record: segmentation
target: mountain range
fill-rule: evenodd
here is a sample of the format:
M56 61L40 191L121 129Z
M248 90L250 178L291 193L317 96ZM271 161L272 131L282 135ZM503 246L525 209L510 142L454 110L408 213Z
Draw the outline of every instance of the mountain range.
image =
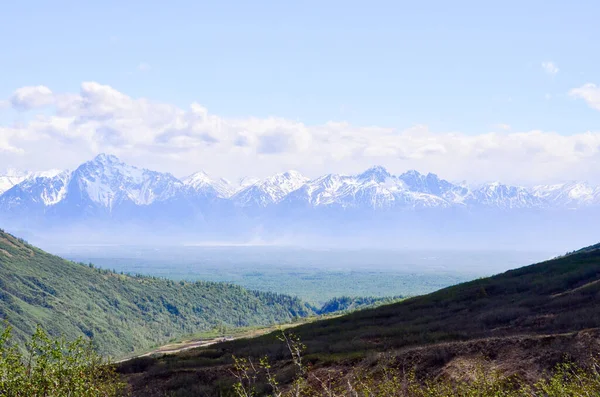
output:
M368 240L380 240L379 234L392 238L402 237L404 241L427 235L431 240L431 228L455 230L461 239L474 241L477 233L488 233L485 224L493 224L501 229L507 223L523 230L523 221L540 216L555 225L586 227L585 222L600 209L600 187L581 182L575 182L527 187L513 186L497 182L474 186L463 183L452 183L431 173L424 174L411 170L396 176L378 165L356 175L330 174L311 179L295 171L277 174L264 179L244 178L237 183L213 177L201 171L180 180L171 174L139 168L126 164L113 155L101 154L71 171L56 170L38 173L12 171L0 177L0 223L29 237L35 229L37 235L73 232L77 241L87 234L96 241L112 237L124 238L137 236L149 228L161 229L168 238L196 242L219 241L236 242L249 241L310 244L324 239L346 241L349 229L356 231L352 235L369 245ZM526 234L536 233L525 228Z

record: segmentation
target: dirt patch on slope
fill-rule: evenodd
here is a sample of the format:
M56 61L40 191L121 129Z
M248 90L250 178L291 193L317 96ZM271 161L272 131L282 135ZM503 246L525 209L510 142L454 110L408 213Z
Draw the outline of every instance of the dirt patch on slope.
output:
M480 339L471 341L444 343L401 350L392 353L394 366L398 368L414 368L418 375L436 378L440 377L458 380L469 380L475 377L477 371L496 372L502 376L517 375L529 381L535 381L562 362L571 361L581 365L586 365L600 356L600 329L591 329L578 332L564 334L533 336L529 335Z

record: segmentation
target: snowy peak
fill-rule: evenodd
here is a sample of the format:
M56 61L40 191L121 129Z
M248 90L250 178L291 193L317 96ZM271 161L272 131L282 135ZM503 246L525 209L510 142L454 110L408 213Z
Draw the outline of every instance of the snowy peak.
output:
M25 179L3 194L0 198L0 207L5 208L12 208L18 206L50 206L59 202L65 198L67 193L67 189L70 179L70 171L61 171L53 170L51 171L29 174Z
M398 208L419 208L444 207L449 205L444 199L427 193L410 191L401 179L390 174L385 168L377 166L371 168L360 174L353 176L344 176L336 174L329 174L311 181L306 184L300 189L290 194L286 200L287 204L305 202L314 207L321 206L335 206L343 208L385 209Z
M183 181L184 185L192 189L195 193L207 196L213 196L223 198L229 198L234 193L235 189L227 180L223 179L216 180L212 178L206 173L203 170L186 177Z
M324 207L350 209L394 209L445 208L449 207L468 208L525 209L546 209L551 208L574 209L600 205L600 187L578 182L536 186L532 188L507 185L497 182L489 183L476 187L469 187L466 183L454 184L431 173L423 174L413 169L396 176L383 167L375 166L355 175L327 174L311 180L296 171L288 171L262 179L242 178L237 187L225 180L213 177L202 171L192 174L181 181L170 174L134 167L109 154L100 154L90 161L82 164L73 172L55 170L33 173L10 170L0 177L0 212L18 207L25 210L61 205L55 210L94 213L100 208L112 214L116 208L125 208L118 214L131 212L136 207L150 208L156 202L181 209L181 203L206 204L228 200L236 206L258 209L280 204L288 208L309 208Z
M365 181L365 180L369 180L381 183L386 181L391 175L388 170L381 166L373 166L357 176L357 179Z
M20 183L28 177L29 174L30 173L10 168L4 173L5 174L0 175L0 195L14 186Z
M255 183L240 190L232 197L235 203L240 206L247 207L254 206L265 207L269 205L278 203L284 199L287 195L303 186L309 179L305 177L298 172L293 170L283 173L277 174Z
M444 196L447 192L455 190L465 190L458 186L453 184L445 180L439 178L436 174L430 173L426 175L420 173L414 170L409 170L398 177L402 180L409 190L424 193L432 194L440 196Z
M600 203L600 187L595 187L583 182L570 182L568 183L536 186L531 190L534 196L546 201L552 205L557 206L562 206L570 208L595 204Z
M350 185L354 183L355 177L344 176L337 174L329 174L308 182L298 189L290 193L285 200L289 203L300 204L304 203L313 206L336 204L341 196L348 190Z
M485 184L472 192L472 196L470 198L471 204L491 206L505 209L524 208L530 208L539 206L542 204L540 199L532 194L526 187L505 185L498 182L493 182Z
M113 155L103 153L98 155L90 162L93 163L105 165L124 165L124 163L117 157Z
M260 181L260 178L252 177L243 177L239 179L237 185L239 190L255 184L256 183Z
M149 205L156 201L162 201L172 197L181 189L182 183L170 174L156 172L128 165L120 161L116 156L101 154L91 161L85 163L75 170L73 174L69 193L89 200L96 205L111 210L114 206L128 201L138 205Z

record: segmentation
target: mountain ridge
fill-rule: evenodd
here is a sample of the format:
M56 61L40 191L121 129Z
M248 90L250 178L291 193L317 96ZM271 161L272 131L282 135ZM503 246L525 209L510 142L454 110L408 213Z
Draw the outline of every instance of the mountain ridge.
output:
M328 174L310 179L295 171L289 171L261 179L242 177L237 186L222 178L213 178L202 170L180 179L169 174L128 165L113 155L100 154L93 159L84 163L71 172L67 170L36 173L21 173L14 171L0 177L7 181L3 186L12 185L0 193L0 197L16 186L33 183L37 178L52 179L68 173L80 181L88 183L87 189L96 193L93 201L110 207L111 201L104 193L116 194L132 186L141 189L140 182L152 186L152 178L170 179L177 187L173 189L184 191L186 187L204 194L232 200L239 206L254 204L265 206L277 204L299 189L306 188L309 192L321 190L329 192L330 200L313 200L307 196L308 203L316 206L345 203L348 195L355 197L366 190L375 196L385 196L389 202L404 194L429 195L438 199L437 205L487 205L510 208L517 207L600 205L600 187L577 181L526 187L494 182L473 186L452 183L432 173L422 174L414 169L395 176L382 166L374 166L356 175ZM126 191L128 197L137 205L148 205L155 199L166 198L153 196L151 191ZM122 183L110 192L93 191L93 188L102 188L120 178ZM91 172L104 179L103 183L90 184ZM48 206L56 204L59 200L51 200L44 202ZM373 208L378 208L374 201Z
M563 248L574 245L593 232L588 220L600 214L600 188L581 182L537 186L529 188L507 185L497 182L474 186L463 183L455 184L431 173L423 174L413 169L395 176L382 166L375 166L355 175L329 174L310 179L295 171L289 171L258 180L244 178L237 185L200 171L180 180L171 174L131 166L110 155L102 154L71 171L32 174L0 195L0 223L7 229L22 235L39 235L45 238L61 235L61 240L73 239L84 242L86 234L95 234L109 241L136 238L152 229L156 232L148 235L175 243L179 241L278 241L314 245L396 244L400 241L409 246L429 241L429 246L470 246L497 243L523 246L549 244L564 240ZM561 225L562 234L550 235L548 224ZM572 229L577 234L567 235L566 229Z

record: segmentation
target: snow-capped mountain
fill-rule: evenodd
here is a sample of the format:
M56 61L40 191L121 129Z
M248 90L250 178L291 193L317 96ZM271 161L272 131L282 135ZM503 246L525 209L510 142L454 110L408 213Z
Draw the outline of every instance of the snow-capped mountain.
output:
M65 198L80 201L85 205L93 205L106 209L110 212L114 207L124 203L131 203L138 206L148 206L155 202L165 201L180 193L183 187L183 183L170 174L141 169L123 163L115 156L101 154L91 161L84 163L72 173Z
M114 156L102 154L71 171L51 171L40 173L10 173L0 180L8 189L0 195L0 226L12 226L29 232L58 226L68 230L83 225L101 234L101 228L113 226L119 230L124 226L134 225L141 231L171 230L169 237L176 238L182 233L191 238L216 238L270 236L279 237L289 232L297 238L304 233L327 238L361 232L361 240L387 238L397 241L413 238L418 232L427 237L454 227L454 234L473 238L468 229L477 230L476 237L486 229L489 236L498 232L500 225L513 231L517 228L526 230L541 219L548 222L542 231L529 231L527 236L536 236L543 232L562 230L585 230L569 222L577 217L584 223L600 212L600 187L578 182L538 186L531 188L507 185L497 182L475 186L447 181L432 173L422 174L413 170L395 175L383 167L376 166L354 175L329 174L310 179L295 171L289 171L262 179L244 178L236 185L202 172L195 173L181 180L170 174L139 168L126 164Z
M200 171L189 176L183 179L183 184L189 187L193 192L195 194L206 197L211 197L228 198L233 195L236 189L230 182L222 178L217 180L213 179L203 171Z
M431 173L424 175L414 170L410 170L402 174L398 177L410 191L415 192L423 193L439 197L443 199L450 204L463 204L471 195L470 189L466 186L454 184L440 178L436 175Z
M562 184L538 186L530 188L506 185L498 182L484 184L478 187L470 187L465 184L455 184L430 173L424 174L411 170L395 176L382 166L375 166L355 175L328 174L311 180L295 171L290 171L259 180L252 178L242 178L237 187L223 179L214 178L201 171L180 180L170 174L138 168L124 163L114 156L102 154L80 166L73 172L55 170L41 173L7 173L0 181L6 186L11 185L0 197L0 212L26 204L50 207L62 203L76 203L80 207L95 207L105 209L109 212L123 204L148 207L157 203L183 197L193 200L217 198L229 201L238 207L252 207L263 208L280 204L287 206L314 207L334 207L350 209L401 209L467 207L488 207L509 210L523 208L576 208L600 204L600 188L577 182Z
M30 173L14 169L9 169L2 175L0 175L0 194L1 194L8 190L28 177Z
M393 208L412 208L443 207L449 204L441 198L425 192L413 191L405 184L401 178L392 175L383 167L377 166L371 168L360 174L352 176L347 176L336 174L329 174L306 183L299 189L288 195L285 200L289 204L307 204L314 207L323 206L337 207L349 209L354 208L388 209Z
M33 213L37 210L49 213L60 210L61 214L72 214L97 210L110 213L117 207L123 205L130 205L135 207L146 206L172 198L182 192L184 184L172 175L137 168L124 163L114 156L101 154L94 159L81 165L74 171L54 171L32 174L0 196L0 212L11 214L11 212L24 212Z
M237 206L246 207L264 207L278 203L290 193L302 187L309 179L303 176L298 171L289 171L284 173L278 174L256 182L240 190L231 197L233 201Z
M252 177L243 177L238 179L237 187L236 188L236 192L254 184L260 181L261 180L260 178Z
M535 186L532 190L533 195L546 203L550 206L556 206L572 208L577 208L583 206L592 205L600 203L600 187L590 186L588 183L574 182L569 183L546 185L541 185Z
M506 209L527 208L541 207L544 202L530 192L530 191L523 187L512 186L504 185L498 182L494 182L485 184L472 192L467 199L468 203L472 205L494 207Z
M65 198L68 184L70 180L70 173L67 171L54 170L50 171L30 174L21 182L9 189L0 196L0 207L4 212L19 211L28 211L47 207L55 205Z

